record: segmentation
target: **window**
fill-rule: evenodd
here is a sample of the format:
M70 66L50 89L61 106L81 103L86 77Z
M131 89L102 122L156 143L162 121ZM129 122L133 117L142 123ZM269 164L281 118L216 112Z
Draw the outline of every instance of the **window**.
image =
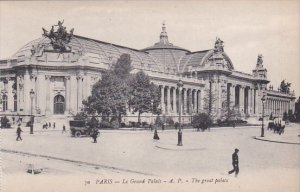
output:
M2 108L3 106L3 111L6 111L7 109L7 95L3 95L2 98L2 106L3 104Z

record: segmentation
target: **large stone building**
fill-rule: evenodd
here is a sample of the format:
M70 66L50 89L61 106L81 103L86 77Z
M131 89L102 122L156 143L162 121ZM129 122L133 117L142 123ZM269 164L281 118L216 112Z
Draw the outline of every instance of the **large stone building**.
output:
M268 115L272 113L279 115L290 109L294 111L294 95L268 89L267 69L263 65L262 55L258 56L257 63L253 62L253 68L252 75L236 71L232 62L224 50L223 41L217 39L214 46L210 49L201 51L192 52L186 49L174 45L169 42L164 23L159 37L159 41L152 46L139 50L84 37L73 35L73 30L68 34L60 21L56 32L54 25L49 33L44 29L43 37L33 40L20 49L10 58L0 60L0 68L1 114L12 115L33 115L41 117L48 117L54 115L66 115L75 114L82 109L82 100L86 99L91 93L92 85L101 78L101 73L106 70L124 53L131 56L133 71L142 70L149 75L152 81L161 87L161 106L163 114L177 117L179 106L179 95L182 94L182 112L184 116L188 117L203 110L207 104L207 90L211 90L214 101L212 105L213 111L217 118L222 118L222 110L228 107L239 111L241 118L250 119L257 119L262 113L262 97L266 98L265 105L265 113ZM182 93L180 93L177 83L180 78L183 83Z

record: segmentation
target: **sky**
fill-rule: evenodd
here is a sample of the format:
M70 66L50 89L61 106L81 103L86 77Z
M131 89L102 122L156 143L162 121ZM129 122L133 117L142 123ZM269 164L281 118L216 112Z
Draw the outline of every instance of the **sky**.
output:
M276 89L282 80L292 83L291 90L295 89L296 96L300 96L300 1L294 0L236 1L175 1L164 1L93 1L86 2L72 1L38 1L34 2L12 1L0 1L0 59L9 58L19 49L27 43L42 36L42 27L49 29L59 20L63 20L67 30L74 28L74 34L112 43L137 49L142 49L152 45L158 41L161 30L162 22L165 22L170 42L177 46L193 51L199 51L213 48L216 37L220 37L224 42L224 49L231 59L236 70L251 74L255 67L258 54L263 54L264 65L268 71L268 78Z

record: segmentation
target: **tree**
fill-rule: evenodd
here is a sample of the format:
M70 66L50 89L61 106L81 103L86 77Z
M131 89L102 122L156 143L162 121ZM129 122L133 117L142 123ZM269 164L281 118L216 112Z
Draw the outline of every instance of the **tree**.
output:
M287 93L291 92L290 91L291 83L285 82L285 80L281 81L281 82L279 90L280 88L280 92Z
M113 69L112 73L119 78L125 80L127 80L130 76L131 75L130 72L132 70L131 63L130 55L128 54L122 54L113 67Z
M112 117L110 122L115 124L117 120L120 127L121 119L122 115L126 115L126 109L127 103L129 99L129 88L127 82L130 77L131 64L130 55L124 54L120 56L117 62L112 69L108 71L103 73L102 79L97 82L93 87L91 96L89 96L87 100L82 102L83 103L88 114L96 114L94 113L102 114L103 118L110 116Z
M213 123L211 118L208 114L204 113L201 113L193 116L192 125L195 129L196 127L198 132L201 129L203 131L208 128L212 126L212 122Z
M133 112L137 112L138 114L138 120L139 124L141 121L140 117L142 113L150 112L155 114L159 113L159 109L158 108L160 101L160 92L158 86L157 86L152 83L150 83L150 79L143 71L139 71L139 72L135 74L133 78L129 81L130 93L129 107L133 109Z

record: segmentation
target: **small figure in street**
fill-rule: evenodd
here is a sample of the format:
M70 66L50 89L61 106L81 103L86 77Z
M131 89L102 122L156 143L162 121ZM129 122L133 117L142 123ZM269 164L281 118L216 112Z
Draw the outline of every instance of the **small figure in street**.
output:
M55 129L55 125L56 125L54 121L53 125L53 129Z
M235 149L235 151L232 155L232 161L233 169L227 173L230 174L234 172L235 172L235 174L236 178L239 172L239 167L238 163L239 165L238 156L239 149Z
M163 122L162 126L162 130L163 132L165 128L165 124Z
M66 132L66 128L64 124L63 127L62 133Z
M17 134L16 142L17 141L19 141L19 139L22 140L21 136L21 132L23 132L20 127L20 124L19 124L16 132Z
M151 126L149 126L151 131L153 131L153 127L151 122L150 125Z
M158 140L160 139L157 132L157 129L155 127L154 135L153 139Z
M234 120L232 126L233 124L233 128L235 128L235 123Z
M179 123L177 121L175 124L175 129L177 130L179 126Z
M97 143L97 139L99 132L97 128L94 128L92 135L91 135L94 141L93 142L93 143Z
M49 123L49 128L51 128L51 123L49 121L48 125Z

